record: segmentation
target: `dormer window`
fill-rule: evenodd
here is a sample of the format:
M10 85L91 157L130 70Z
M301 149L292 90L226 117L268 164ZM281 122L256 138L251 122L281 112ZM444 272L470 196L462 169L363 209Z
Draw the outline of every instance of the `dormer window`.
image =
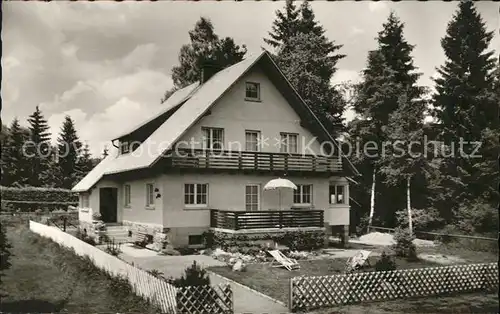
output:
M122 141L124 142L120 142L120 153L123 154L129 153L130 145L129 147L129 142L127 141Z
M255 101L260 101L260 85L259 83L251 82L246 82L246 91L245 98L246 100Z

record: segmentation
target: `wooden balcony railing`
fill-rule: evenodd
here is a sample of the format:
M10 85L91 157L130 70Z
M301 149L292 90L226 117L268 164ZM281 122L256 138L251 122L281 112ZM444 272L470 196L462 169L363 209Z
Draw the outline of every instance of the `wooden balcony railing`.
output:
M311 227L324 227L324 212L321 210L298 210L276 211L229 211L212 209L210 213L210 227L217 228L235 230L261 229L274 228Z
M197 149L178 149L171 154L172 167L178 168L219 169L249 170L272 171L322 172L325 173L337 173L342 171L342 165L339 157L331 157L308 155L280 153L237 151L209 150Z

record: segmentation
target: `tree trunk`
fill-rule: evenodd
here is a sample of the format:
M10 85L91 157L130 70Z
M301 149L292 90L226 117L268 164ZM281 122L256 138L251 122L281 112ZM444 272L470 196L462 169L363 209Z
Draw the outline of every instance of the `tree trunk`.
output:
M374 168L373 171L372 179L371 194L370 207L370 211L368 227L371 227L374 214L375 201L375 197L376 179L376 168Z
M410 234L413 234L412 218L411 205L411 193L410 188L411 182L411 178L409 175L407 178L407 208L408 216L409 230Z

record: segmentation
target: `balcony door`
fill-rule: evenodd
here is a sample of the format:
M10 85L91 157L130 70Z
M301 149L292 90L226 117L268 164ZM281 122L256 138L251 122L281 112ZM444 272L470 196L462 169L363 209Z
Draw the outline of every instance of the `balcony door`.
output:
M260 209L260 185L258 184L249 184L251 185L246 185L245 190L245 205L246 211L259 211Z

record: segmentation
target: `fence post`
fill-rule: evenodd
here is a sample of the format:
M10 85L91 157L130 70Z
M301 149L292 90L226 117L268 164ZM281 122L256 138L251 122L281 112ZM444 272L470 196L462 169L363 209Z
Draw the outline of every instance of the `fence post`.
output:
M63 231L66 232L67 217L64 216L63 219Z
M235 211L234 214L235 223L234 224L235 226L235 230L239 230L239 213Z
M293 277L289 279L288 303L288 307L292 313L293 311L294 313L293 300L293 282L294 278Z

